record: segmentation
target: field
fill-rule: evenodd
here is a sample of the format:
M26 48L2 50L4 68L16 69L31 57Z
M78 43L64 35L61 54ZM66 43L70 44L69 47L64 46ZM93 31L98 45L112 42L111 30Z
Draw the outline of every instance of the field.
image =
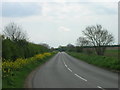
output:
M106 50L105 55L106 56L111 57L118 58L118 52L120 52L120 50Z
M90 64L92 64L103 68L108 69L113 71L118 72L120 71L120 66L118 58L118 50L106 50L105 55L103 56L99 56L94 54L90 55L83 53L69 52L67 53L74 57L84 61Z

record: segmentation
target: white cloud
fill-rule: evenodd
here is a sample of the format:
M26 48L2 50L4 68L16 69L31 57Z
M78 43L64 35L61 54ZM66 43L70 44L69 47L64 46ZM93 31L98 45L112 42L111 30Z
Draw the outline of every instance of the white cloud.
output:
M68 32L70 31L70 29L66 27L62 26L61 25L58 29L59 31Z
M87 1L94 2L118 2L120 0L89 0Z
M57 2L61 3L68 2L118 2L120 0L3 0L3 2Z
M39 43L40 42L46 42L52 46L64 45L72 42L73 44L77 38L81 35L82 35L82 30L84 30L86 26L90 25L101 24L102 24L103 27L107 29L112 33L114 34L116 41L118 38L118 27L117 23L118 24L117 20L118 20L116 12L115 14L109 14L109 12L104 12L99 10L103 10L106 11L110 9L115 10L117 9L116 2L115 4L111 3L96 3L95 1L94 5L91 3L88 4L84 3L73 3L69 4L65 3L51 3L46 2L42 3L36 3L39 4L42 8L41 15L36 15L24 17L14 18L6 17L2 18L3 20L3 26L10 22L11 21L15 21L15 23L21 24L27 31L31 38L30 39L35 42ZM96 12L101 12L101 14L96 14ZM97 5L97 9L96 7ZM109 9L106 9L107 8Z
M98 2L92 3L83 3L85 4L79 3L68 3L70 4L66 3L51 3L45 2L41 4L42 6L42 16L48 16L48 17L50 16L54 18L61 19L65 20L63 19L68 18L73 18L74 20L74 16L76 19L76 17L87 16L92 16L96 14L99 14L97 15L102 14L102 15L106 14L110 15L111 14L116 14L117 10L117 3L111 3L113 2L109 3L103 3L105 2L97 3Z

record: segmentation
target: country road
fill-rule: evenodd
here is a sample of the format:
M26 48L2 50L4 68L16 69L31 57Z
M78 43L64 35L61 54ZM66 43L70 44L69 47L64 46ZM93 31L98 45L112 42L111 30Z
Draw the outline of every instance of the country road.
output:
M97 67L86 63L80 60L78 60L76 59L64 52L60 52L53 57L53 58L43 65L38 69L35 72L32 78L30 78L29 83L32 88L99 88L101 90L107 90L104 88L118 88L118 74L116 73L111 72Z

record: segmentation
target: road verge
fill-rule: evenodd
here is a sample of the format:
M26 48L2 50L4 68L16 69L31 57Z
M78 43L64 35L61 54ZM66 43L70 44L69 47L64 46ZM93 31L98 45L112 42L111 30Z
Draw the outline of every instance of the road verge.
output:
M5 66L3 63L3 69L2 67L3 75L3 80L1 81L3 81L2 85L3 89L6 88L24 88L25 84L24 86L24 83L28 75L37 67L43 64L49 60L54 54L55 56L55 53L50 53L52 54L43 54L47 56L43 57L41 56L44 56L40 54L35 56L35 57L36 58L32 57L27 60L31 60L31 62L27 61L25 62L28 62L24 65L18 68L16 68L12 66L10 66L13 67L13 69L11 68L11 70L12 71L7 72L7 68L10 69L10 67L7 66L9 65L5 64ZM8 64L11 62L7 62ZM13 65L15 63L14 61ZM18 66L17 64L16 66Z
M110 57L103 56L93 55L89 55L82 53L71 52L67 52L68 54L80 60L84 61L88 63L102 68L107 69L114 72L120 72L120 64L117 62L119 62L118 59Z

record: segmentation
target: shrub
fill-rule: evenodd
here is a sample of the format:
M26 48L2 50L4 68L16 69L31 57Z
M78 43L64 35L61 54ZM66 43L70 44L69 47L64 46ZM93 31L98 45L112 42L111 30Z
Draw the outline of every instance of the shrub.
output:
M50 53L45 53L41 54L38 54L33 57L26 59L19 58L14 61L15 62L11 61L4 61L2 64L2 68L3 78L7 78L6 77L15 75L14 71L18 71L26 65L30 64L30 63L38 61L38 60L42 60L47 57L53 55Z

